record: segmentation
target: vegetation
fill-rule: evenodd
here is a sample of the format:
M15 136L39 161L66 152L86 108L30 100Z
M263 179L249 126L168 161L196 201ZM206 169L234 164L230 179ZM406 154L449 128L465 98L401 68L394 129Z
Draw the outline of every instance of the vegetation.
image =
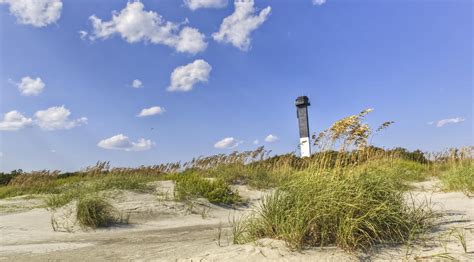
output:
M86 197L80 198L77 204L77 212L76 217L79 224L83 227L97 228L102 227L107 227L116 223L119 221L119 217L118 212L111 204L101 197L95 196Z
M53 194L65 196L71 199L76 198L84 193L94 193L106 190L118 189L129 190L149 190L147 183L158 179L159 175L135 172L123 172L115 170L103 170L102 173L96 173L89 168L84 171L77 172L71 175L64 176L57 171L40 171L28 173L22 173L17 175L5 186L0 186L0 198L12 197L21 195L42 194ZM100 162L94 167L99 168L108 164L107 162ZM70 197L73 195L77 197Z
M244 220L234 222L233 235L235 243L242 243L264 237L270 237L285 240L291 248L299 249L309 246L336 245L347 250L367 249L379 243L390 244L407 242L429 228L434 215L426 203L406 202L406 191L412 182L421 181L436 177L442 181L445 190L463 191L467 194L473 194L474 172L473 147L454 149L438 154L427 154L418 150L410 151L402 148L384 149L369 145L372 137L390 126L394 122L386 122L373 131L363 120L371 110L365 110L358 114L339 120L326 130L313 136L315 152L310 158L299 158L294 153L272 156L262 146L253 151L236 152L196 158L184 163L176 163L134 168L111 168L108 162L102 162L77 172L63 173L47 170L27 173L19 170L6 174L0 174L0 198L37 194L47 194L46 203L52 209L60 207L74 200L78 201L78 218L83 226L94 227L109 225L116 217L116 211L104 199L97 196L101 191L117 189L145 191L152 190L150 182L161 180L175 180L175 196L177 200L189 200L195 198L207 198L210 202L220 204L234 204L241 202L238 192L231 191L231 185L245 184L255 188L275 188L274 193L264 198L256 211Z
M234 231L238 237L233 238L239 244L265 237L285 240L290 247L300 249L309 246L317 246L336 245L346 250L368 249L374 245L382 243L386 244L403 243L430 227L433 215L428 206L416 204L407 206L402 185L403 181L417 180L423 177L425 169L419 162L398 157L394 159L386 156L379 150L368 147L368 141L373 131L363 120L370 110L365 110L359 114L340 120L314 138L316 144L323 152L304 170L296 173L273 193L262 200L260 209L256 211L247 219L238 223ZM376 130L381 131L393 122L386 122Z
M232 204L238 202L240 199L239 195L231 190L228 183L221 179L211 180L202 177L194 174L189 175L179 175L176 180L175 193L176 198L180 200L187 200L200 197L208 199L212 203Z
M362 169L358 173L338 175L331 173L314 174L305 172L297 174L295 179L279 188L275 193L265 198L261 203L261 208L239 226L239 238L235 239L237 243L243 243L265 237L285 240L290 247L297 249L309 246L317 246L336 245L346 250L366 249L376 244L383 243L387 244L402 243L408 240L413 233L422 233L430 226L433 215L429 208L425 205L406 205L405 199L395 180L387 179L382 175Z
M442 173L441 178L445 190L452 191L461 191L468 195L474 195L474 161L469 161L471 162L461 163L446 171Z
M4 185L8 185L12 179L23 172L21 169L17 169L19 170L14 170L9 173L0 173L0 186Z

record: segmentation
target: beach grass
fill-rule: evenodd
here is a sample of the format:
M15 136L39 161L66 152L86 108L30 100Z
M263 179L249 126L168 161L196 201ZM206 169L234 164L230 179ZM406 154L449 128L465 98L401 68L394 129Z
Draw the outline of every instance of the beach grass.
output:
M93 196L81 197L77 203L77 210L76 217L79 225L85 228L93 228L108 227L119 222L119 213L108 201L101 197L95 195Z
M461 191L469 195L473 193L474 170L473 147L454 149L435 154L424 153L419 150L411 151L402 148L384 149L370 145L371 138L394 123L390 121L384 123L374 130L364 121L370 109L337 121L325 130L313 136L315 153L311 157L301 158L294 153L275 155L261 147L254 150L194 158L190 161L132 168L111 167L109 162L99 162L80 171L64 173L46 170L33 172L14 171L0 176L0 198L5 198L26 195L39 195L44 198L48 208L55 209L74 201L78 203L78 219L84 227L98 227L110 224L117 212L99 193L110 190L132 190L142 192L154 192L154 186L150 183L161 180L175 180L175 200L186 201L205 197L209 202L231 206L243 202L237 191L232 191L232 185L246 185L255 189L273 189L273 193L262 199L260 206L251 215L234 223L234 242L243 243L266 237L282 239L293 249L302 249L308 246L320 246L335 245L349 251L369 249L377 244L398 244L410 241L430 228L435 215L427 202L417 203L408 201L406 195L412 183L435 178L441 181L445 191Z

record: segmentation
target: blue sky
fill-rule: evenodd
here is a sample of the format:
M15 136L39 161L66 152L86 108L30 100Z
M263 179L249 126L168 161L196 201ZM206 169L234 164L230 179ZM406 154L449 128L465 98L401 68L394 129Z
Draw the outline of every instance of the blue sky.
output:
M299 95L309 95L312 104L309 110L311 132L319 132L337 120L367 108L375 108L367 122L375 126L390 119L396 122L391 128L373 139L376 145L386 147L399 146L430 151L473 144L472 0L444 1L405 0L369 1L330 0L324 1L290 0L244 0L237 9L232 0L144 0L138 2L123 0L106 1L40 0L38 9L26 0L0 0L0 130L0 171L20 168L27 170L50 169L75 170L92 164L99 160L109 160L115 166L148 165L171 161L188 160L195 156L251 149L263 145L277 154L296 150L299 142L294 100ZM264 140L271 134L273 139Z

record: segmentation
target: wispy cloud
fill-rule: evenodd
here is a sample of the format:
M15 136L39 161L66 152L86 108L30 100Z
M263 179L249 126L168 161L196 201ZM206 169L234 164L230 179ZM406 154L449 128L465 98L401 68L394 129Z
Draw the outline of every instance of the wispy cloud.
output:
M277 141L278 139L278 137L274 135L271 134L269 135L265 138L265 142L272 143Z
M465 118L460 117L457 117L453 118L443 119L436 121L430 122L427 124L434 125L439 128L444 126L448 124L456 124L461 123L465 121Z
M312 0L313 5L322 5L326 3L326 0Z
M159 106L153 106L153 107L142 109L140 113L136 116L139 117L143 117L156 115L165 113L165 109Z
M184 3L189 9L194 11L195 10L202 8L221 8L226 6L227 4L227 0L184 0Z
M216 148L223 149L232 149L237 147L244 142L242 141L238 141L233 137L227 137L215 143L214 147Z
M81 31L78 31L79 37L80 35L81 40L85 40L88 35L88 32L83 30L79 30Z
M130 85L134 88L142 88L143 86L143 84L141 80L137 79L136 79L132 81L132 85Z

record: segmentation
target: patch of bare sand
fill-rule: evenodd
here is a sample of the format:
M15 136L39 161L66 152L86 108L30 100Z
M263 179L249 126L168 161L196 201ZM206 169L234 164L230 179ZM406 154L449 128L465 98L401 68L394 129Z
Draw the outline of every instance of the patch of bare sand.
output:
M36 198L28 196L28 197L23 196L19 196L17 197L9 198L8 200L2 199L0 199L0 214L19 212L30 210L35 208L44 207L44 203L43 202L40 198Z
M336 248L315 248L298 252L289 251L282 241L266 239L244 245L232 245L230 220L237 219L254 209L258 201L265 193L242 186L236 186L243 198L248 200L248 205L232 208L213 205L202 199L189 203L173 202L173 184L170 180L157 183L158 194L147 194L132 192L116 192L110 195L115 206L124 213L130 214L130 225L90 231L56 232L52 230L50 213L44 209L35 209L18 213L5 213L0 216L0 259L20 261L40 261L56 259L68 261L128 261L132 260L153 261L330 261L347 261L368 258L368 255L350 255ZM377 261L415 259L435 260L437 254L446 253L454 258L464 261L474 260L473 253L464 253L460 242L452 232L453 228L462 229L466 238L468 252L474 251L474 221L474 199L470 199L461 193L445 193L434 190L428 185L414 192L416 199L431 199L435 209L443 214L435 230L426 236L424 243L420 242L408 248L404 247L382 248L370 256L370 260Z
M401 247L391 248L386 247L378 251L374 258L376 260L396 260L439 261L447 260L464 261L474 261L474 198L471 198L460 192L445 192L441 191L441 185L439 180L432 180L412 184L415 189L407 195L407 199L412 199L419 203L427 201L439 216L436 221L434 229L414 244ZM462 240L466 246L467 252L464 251Z

